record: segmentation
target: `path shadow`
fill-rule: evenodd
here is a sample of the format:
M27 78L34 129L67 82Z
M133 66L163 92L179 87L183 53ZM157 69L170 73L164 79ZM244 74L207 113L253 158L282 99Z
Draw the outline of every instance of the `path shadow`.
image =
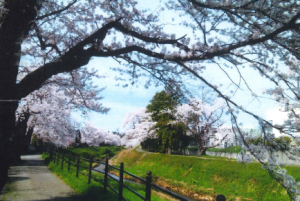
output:
M21 160L19 163L14 165L15 166L46 166L46 164L44 160Z
M27 177L16 177L9 175L8 180L8 182L13 183L14 182L26 180L31 178Z
M35 201L95 201L95 198L87 197L86 196L74 195L75 196L65 197L55 197L50 199L36 200L32 200ZM104 201L106 200L104 199L99 199Z
M22 155L22 156L26 156L35 155L40 155L44 152L28 152L23 154Z

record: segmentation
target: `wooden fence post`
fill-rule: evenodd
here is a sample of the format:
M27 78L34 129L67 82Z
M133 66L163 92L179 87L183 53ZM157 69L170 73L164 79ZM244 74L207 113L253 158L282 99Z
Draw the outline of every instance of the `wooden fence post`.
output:
M121 162L120 167L119 182L119 192L118 196L119 194L119 199L117 200L122 201L123 197L123 176L124 168L124 164L125 163Z
M217 194L216 201L226 201L226 199L224 195L220 194L218 196Z
M56 164L57 156L57 150L55 150L54 163L55 164Z
M71 152L69 152L68 166L68 173L70 171L70 167L71 157Z
M43 144L43 150L45 153L45 154L49 155L49 148L45 143L41 143Z
M91 154L90 159L89 169L88 180L88 184L90 184L91 180L92 166L93 158Z
M77 160L77 164L76 177L78 177L79 171L79 167L80 155L78 154Z
M58 166L59 162L59 148L58 150L57 157L57 161L56 163Z
M54 148L53 153L53 162L55 165L56 159L56 150Z
M144 200L149 201L151 200L151 179L152 181L151 174L152 174L151 171L149 171L147 172L146 181L146 197L145 197L146 199Z
M108 179L107 181L108 173L108 157L106 157L105 166L104 182L104 193L108 192L107 191L107 185Z
M62 152L62 156L61 165L61 169L63 170L64 156L64 152Z
M50 148L49 152L50 156L49 155L50 159L50 163L53 159L53 151L51 145Z

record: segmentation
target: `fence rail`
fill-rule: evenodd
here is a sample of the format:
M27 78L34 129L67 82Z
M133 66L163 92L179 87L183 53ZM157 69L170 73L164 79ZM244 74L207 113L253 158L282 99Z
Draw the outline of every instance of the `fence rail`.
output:
M124 170L124 166L123 161L120 165L120 168L108 164L108 157L106 157L105 162L99 161L95 161L91 155L89 159L84 158L74 154L69 151L61 149L55 149L53 150L48 150L50 158L57 166L60 165L62 169L67 167L68 171L72 170L76 171L76 178L80 174L89 177L87 182L89 185L92 179L97 182L101 182L104 186L104 195L107 191L107 187L111 189L115 193L118 195L118 201L127 200L123 196L123 189L124 187L137 196L142 200L147 201L151 201L151 189L153 188L171 196L182 201L189 201L191 200L174 192L152 183L152 174L150 170L147 173L146 179L137 176ZM140 181L145 185L145 193L146 191L145 197L141 195L134 190L123 182L124 178L124 173ZM118 191L108 184L108 178L109 178L119 183L119 187ZM93 163L102 164L104 165L104 171L100 171L93 168ZM109 168L115 169L115 170L119 171L119 178L113 175L109 174ZM104 175L104 180L99 179L92 176L92 172L100 173ZM218 195L216 199L218 201L226 201L225 197L222 195ZM83 162L90 164L88 166L80 164ZM87 173L80 171L80 169L87 170ZM63 166L66 162L67 166Z

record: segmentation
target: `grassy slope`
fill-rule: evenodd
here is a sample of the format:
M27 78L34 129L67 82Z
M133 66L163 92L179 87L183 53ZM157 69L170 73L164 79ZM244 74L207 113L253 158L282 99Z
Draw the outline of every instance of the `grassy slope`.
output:
M246 198L250 198L253 200L290 200L284 189L268 175L267 171L263 170L260 164L256 163L252 163L247 165L231 160L217 158L213 160L194 157L180 156L160 154L152 154L137 152L133 150L131 152L123 150L113 161L116 165L122 161L125 163L125 169L130 172L139 176L145 176L147 171L151 170L154 177L158 180L164 180L171 184L188 189L192 189L196 192L200 194L202 193L211 195L224 194L228 200L236 200L237 197ZM296 178L300 179L299 167L287 167L288 172Z
M109 189L107 194L104 198L103 191L103 185L99 182L91 181L91 184L87 184L88 177L80 174L78 178L76 178L76 174L75 167L71 168L70 172L67 171L67 167L66 162L62 171L61 168L61 160L58 165L54 164L55 163L49 161L48 155L43 154L43 158L47 161L49 169L56 174L69 185L75 190L79 193L79 197L73 198L76 199L89 201L99 200L111 201L118 200L118 196L113 192ZM72 149L73 152L78 153L85 156L85 153L93 153L93 155L100 158L107 155L108 150L116 154L118 150L124 149L120 147L97 147L93 148L80 148ZM129 186L140 194L145 196L145 186L132 184L127 182L128 183L124 183ZM141 199L139 198L128 190L124 188L123 191L123 195L126 199L134 201ZM118 191L118 183L113 181L114 180L109 179L109 183L112 187ZM152 194L152 200L157 201L164 201L165 199L160 198ZM97 178L103 180L103 174L93 173L92 175ZM87 174L87 170L81 170L81 172L85 172Z
M123 147L115 146L103 146L99 147L95 147L81 148L68 149L74 153L79 154L83 157L87 158L91 155L96 159L100 159L100 160L107 156L111 157L115 155L124 148Z

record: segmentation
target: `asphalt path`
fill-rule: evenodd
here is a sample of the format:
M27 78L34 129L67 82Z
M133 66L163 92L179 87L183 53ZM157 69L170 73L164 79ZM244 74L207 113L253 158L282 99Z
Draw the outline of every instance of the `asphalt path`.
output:
M21 157L21 161L18 165L10 167L8 175L8 181L1 194L0 195L0 200L11 201L64 201L83 200L75 191L55 175L48 170L44 160L42 160L41 155L26 155Z

